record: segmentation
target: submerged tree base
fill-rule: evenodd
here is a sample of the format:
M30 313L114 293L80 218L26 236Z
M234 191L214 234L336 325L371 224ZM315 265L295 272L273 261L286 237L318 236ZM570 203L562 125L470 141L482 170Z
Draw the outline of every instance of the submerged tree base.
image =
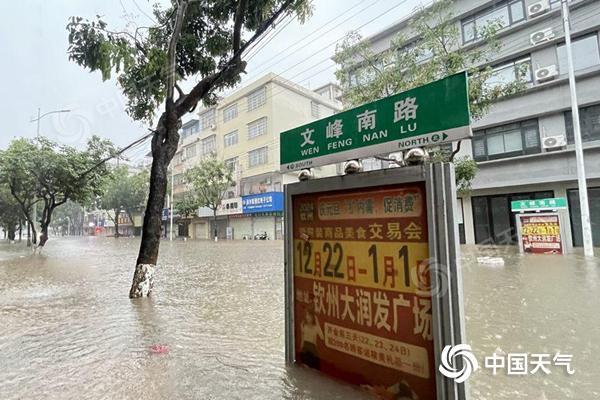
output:
M149 296L153 288L154 274L156 266L152 264L138 264L136 267L133 279L132 286L130 290L129 297L132 298L136 298L145 297Z

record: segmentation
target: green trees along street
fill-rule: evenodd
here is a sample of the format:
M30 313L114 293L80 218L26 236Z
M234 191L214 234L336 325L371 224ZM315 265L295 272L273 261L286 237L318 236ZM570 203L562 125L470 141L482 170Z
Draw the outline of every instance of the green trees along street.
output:
M19 206L21 213L31 228L33 237L37 237L36 222L40 227L40 233L38 247L43 247L49 238L48 231L55 209L70 200L82 204L88 204L101 194L104 181L108 172L104 161L114 153L114 148L110 142L94 136L87 142L86 147L82 150L69 146L61 145L43 137L35 139L16 139L11 142L8 148L0 153L0 185L8 189ZM38 206L35 218L32 211L34 203Z
M149 184L149 175L147 170L143 170L136 172L131 170L126 164L112 168L106 184L104 188L104 192L100 197L99 205L102 209L114 211L108 214L110 219L115 223L115 238L120 237L119 226L119 215L124 211L133 225L134 221L134 213L138 211L142 211L147 200Z
M88 70L100 72L103 81L115 76L127 100L126 110L131 117L152 125L150 190L144 219L141 243L129 297L140 297L148 295L152 291L154 270L157 262L161 232L161 214L164 206L167 186L167 169L177 149L182 116L195 109L199 103L212 104L216 103L216 92L237 84L246 65L242 55L285 13L295 14L302 21L311 11L307 0L230 0L208 3L200 1L182 0L163 9L159 4L154 9L155 24L145 27L128 26L111 28L102 19L88 20L78 16L72 17L68 25L68 58ZM196 83L187 94L177 83L188 78Z
M189 229L190 217L194 216L197 212L200 206L200 202L195 194L191 192L187 192L178 200L174 200L174 205L175 213L179 215L184 222L186 227L185 231L187 236L189 234Z
M232 169L223 162L214 157L209 157L204 159L196 166L188 170L185 174L188 185L191 189L192 194L197 198L200 206L209 208L213 211L214 229L213 236L217 241L218 235L218 229L216 221L218 209L226 195L227 190L235 185Z

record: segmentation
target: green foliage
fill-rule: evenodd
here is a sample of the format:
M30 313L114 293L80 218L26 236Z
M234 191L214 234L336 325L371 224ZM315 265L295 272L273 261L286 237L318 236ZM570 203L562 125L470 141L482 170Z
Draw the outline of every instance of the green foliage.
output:
M69 59L92 71L99 71L105 81L115 75L128 101L127 112L133 119L150 121L159 105L165 100L167 92L166 86L168 71L167 54L177 9L172 6L165 8L155 4L153 13L157 23L149 27L139 27L116 31L110 30L99 15L94 21L72 16L67 26L69 45L68 49ZM199 80L217 73L233 55L233 45L235 35L234 22L239 1L227 0L209 2L189 0L177 47L175 72L178 80L193 78ZM251 34L262 26L277 9L287 3L303 22L312 10L307 0L246 0L246 9L242 16L244 32ZM239 72L212 82L211 92L233 86L239 82ZM201 99L206 103L213 101L215 97L210 94Z
M43 137L31 140L22 138L13 140L5 151L0 153L0 183L8 186L24 213L30 213L32 202L40 202L42 207L38 215L42 229L42 234L46 233L51 220L54 209L70 200L83 204L89 204L100 194L107 171L107 166L100 162L115 151L110 142L94 136L88 141L87 146L83 151L70 146L61 145Z
M233 178L233 172L224 162L219 160L214 157L204 158L198 165L186 171L185 176L188 184L193 194L198 200L200 206L208 207L215 212L221 203L228 189L236 184Z
M133 213L143 209L147 200L149 187L148 170L142 170L138 172L134 172L126 165L112 167L99 202L101 208L107 210L114 210L114 219L116 219L121 211L125 211L133 224ZM108 215L113 218L111 214Z
M187 219L191 216L195 215L197 211L200 206L200 203L198 199L194 194L187 192L183 196L180 200L176 201L174 207L177 214L186 219Z
M409 24L409 30L415 34L410 39L400 35L393 39L389 51L375 55L368 42L356 33L350 33L338 47L334 59L339 66L336 75L343 87L346 106L352 107L419 86L465 70L469 73L469 91L471 114L474 119L482 118L494 101L523 89L525 84L522 79L509 84L486 84L493 72L490 67L478 67L491 61L500 48L500 44L496 39L496 34L500 27L499 23L493 23L484 28L482 32L481 46L469 49L462 48L461 36L459 28L450 9L453 2L449 0L441 0L426 8L420 10Z
M3 184L0 187L0 226L10 233L14 233L20 221L24 220L23 214L19 205L12 195L7 185Z
M377 55L373 52L369 43L358 34L352 31L337 48L334 58L339 67L336 74L344 90L344 99L346 107L352 107L400 92L405 91L462 71L469 72L469 94L471 117L478 120L487 113L491 105L503 97L513 94L525 88L524 79L518 79L514 82L506 84L489 84L489 80L492 75L492 67L478 67L489 63L501 47L495 36L500 28L499 23L491 23L480 32L482 45L469 49L463 49L459 27L450 10L453 0L439 0L429 7L421 9L409 24L409 30L415 34L410 38L399 35L393 39L389 51ZM456 169L457 187L459 191L468 192L477 169L476 163L471 159L462 158L453 161ZM440 161L449 161L449 154L434 153L432 159ZM525 77L526 70L521 68L521 78Z
M464 196L469 195L471 190L471 183L475 176L477 172L477 164L470 156L466 156L456 158L453 162L455 167L456 183L458 195Z

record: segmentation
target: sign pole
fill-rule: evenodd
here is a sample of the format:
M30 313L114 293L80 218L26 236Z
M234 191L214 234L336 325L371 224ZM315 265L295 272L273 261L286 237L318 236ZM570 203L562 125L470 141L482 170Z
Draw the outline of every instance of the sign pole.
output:
M590 257L594 256L593 242L590 218L587 185L585 174L584 154L583 153L578 104L572 54L569 15L569 9L567 0L562 0L562 13L564 28L566 45L570 94L574 137L576 158L577 174L581 221L584 252L585 256Z

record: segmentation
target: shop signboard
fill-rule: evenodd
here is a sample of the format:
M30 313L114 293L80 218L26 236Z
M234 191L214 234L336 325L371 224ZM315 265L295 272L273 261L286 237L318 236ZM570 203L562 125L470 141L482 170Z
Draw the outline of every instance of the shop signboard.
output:
M511 202L511 210L514 212L537 211L550 210L567 209L567 202L566 198L548 198L546 199L518 200Z
M220 216L233 215L238 214L242 214L243 211L242 206L242 197L234 197L236 198L225 199L221 201L221 203L217 209L217 215Z
M466 71L458 74L339 113L281 133L280 168L282 172L287 172L341 162L351 159L369 157L380 154L395 152L416 147L438 145L472 136L470 121L467 79Z
M561 219L559 213L531 213L527 214L516 214L519 240L520 252L538 254L562 254L565 252L563 234L561 231Z
M444 398L463 399L464 385L449 381L438 372L439 351L444 345L463 342L460 277L456 264L456 239L453 220L455 195L453 176L450 166L437 164L437 176L432 165L377 171L351 176L329 178L286 185L286 251L287 359L316 369L334 377L358 385L364 385L385 398L417 398L421 400ZM433 208L443 192L450 200L447 208ZM434 293L431 283L434 276L446 289ZM439 310L454 307L453 315ZM455 397L444 397L451 390Z
M267 193L262 193L244 196L242 198L242 208L244 214L250 214L279 211L283 211L283 192L265 192Z

